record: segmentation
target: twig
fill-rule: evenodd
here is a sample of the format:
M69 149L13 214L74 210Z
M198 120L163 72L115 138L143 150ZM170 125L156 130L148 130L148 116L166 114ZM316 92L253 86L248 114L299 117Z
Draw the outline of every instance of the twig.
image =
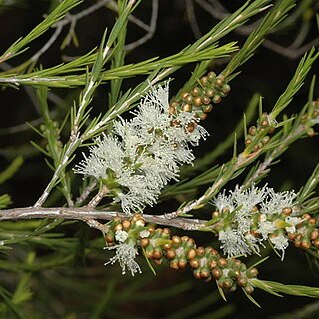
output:
M132 50L142 45L152 38L154 35L156 29L158 14L158 7L159 5L158 0L152 0L152 11L150 24L148 28L147 32L144 36L137 40L129 44L125 45L125 50Z
M82 208L71 208L57 207L53 208L31 207L27 207L25 208L16 208L4 210L0 210L0 221L13 220L33 219L54 218L58 218L72 220L79 220L87 223L88 221L97 220L111 220L118 216L123 217L127 217L127 215L116 211L101 211L86 207ZM143 217L146 222L178 228L186 230L199 230L200 228L204 227L207 221L197 219L177 218L169 220L162 216L144 214ZM98 230L101 225L89 222L89 225L95 228L94 224L98 226Z
M92 192L97 185L97 181L95 180L87 186L83 191L80 196L76 199L75 206L80 206L88 197Z
M186 7L187 17L189 21L191 28L192 31L196 39L200 38L202 34L199 27L196 16L194 6L193 0L186 0Z

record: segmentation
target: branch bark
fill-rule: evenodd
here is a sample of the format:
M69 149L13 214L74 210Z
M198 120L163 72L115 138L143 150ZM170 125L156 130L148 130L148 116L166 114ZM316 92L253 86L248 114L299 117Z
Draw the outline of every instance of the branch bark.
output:
M52 207L54 208L32 207L25 207L23 208L17 208L2 210L0 210L0 221L13 220L34 219L53 218L57 218L82 221L87 223L92 220L111 220L116 217L126 217L128 215L114 211L102 211L93 209L88 207L78 208ZM198 219L180 218L169 219L165 218L165 215L158 215L160 216L144 214L143 217L146 222L188 230L198 230L203 227L204 227L207 221ZM95 227L90 224L91 227Z

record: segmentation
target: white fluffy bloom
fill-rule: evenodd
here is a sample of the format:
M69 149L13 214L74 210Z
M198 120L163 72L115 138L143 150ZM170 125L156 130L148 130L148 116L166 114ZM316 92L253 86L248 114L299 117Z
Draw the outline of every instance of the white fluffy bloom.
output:
M288 238L281 234L275 237L271 237L270 240L272 244L273 244L275 249L280 250L282 251L282 255L281 260L285 259L284 258L285 252L285 250L288 246L289 245Z
M223 230L219 232L219 240L221 244L220 248L223 249L224 254L227 255L228 258L240 255L246 255L252 252L251 251L251 250L243 237L234 230L232 229L226 229L228 230Z
M275 223L265 220L261 220L258 225L258 229L257 232L260 233L264 241L265 240L268 238L268 235L273 233L277 228L274 224Z
M121 243L125 242L125 241L128 237L128 233L125 231L121 230L117 230L115 233L115 237L116 241L120 242Z
M135 260L135 259L138 254L138 252L134 244L130 243L126 244L125 243L121 243L121 244L110 247L104 247L109 250L116 249L116 253L114 257L110 258L110 259L105 265L109 264L113 265L114 263L118 261L122 269L122 275L126 274L126 268L130 271L132 276L134 276L136 272L137 273L142 273L142 272L139 265L138 264Z
M84 159L75 168L76 173L92 176L98 179L102 178L107 188L117 188L115 201L121 202L122 210L128 214L133 210L142 210L145 205L154 205L163 187L171 180L178 180L180 164L191 164L195 158L189 145L197 145L200 139L209 134L198 124L199 120L194 112L180 112L173 118L169 111L168 82L166 85L152 88L150 93L142 100L133 113L134 117L128 121L121 118L114 122L112 135L103 135L95 140L95 145L91 147L89 156L83 155ZM185 127L192 123L194 127L194 131L190 133ZM176 124L172 126L173 119Z
M253 184L250 188L244 189L243 186L240 187L237 185L234 191L230 192L232 193L232 198L237 207L240 207L240 210L246 212L251 212L254 206L255 206L260 203L264 200L268 193L268 188L266 184L263 188L258 188Z
M218 209L219 212L223 212L224 209L226 209L230 211L234 211L235 209L235 207L233 201L232 195L226 195L226 190L222 191L224 192L218 194L218 195L213 201L214 206Z
M248 254L252 252L259 253L260 247L263 241L268 240L274 245L275 249L282 251L282 259L284 256L284 252L288 245L288 237L283 233L276 235L278 230L292 233L296 231L296 226L303 220L299 217L285 216L284 221L280 215L283 209L289 207L291 208L297 195L294 191L276 192L271 188L266 185L260 188L253 185L249 188L244 189L243 186L237 185L233 191L229 191L227 195L225 190L218 195L213 202L218 211L222 213L222 218L225 219L225 226L228 228L219 232L219 239L224 252L229 257L242 254ZM254 206L260 207L260 212L258 226L256 230L261 236L261 238L257 238L251 234L251 228L256 221L254 221Z
M294 217L288 216L285 218L285 222L291 225L291 226L286 227L285 229L288 233L292 233L296 232L296 228L295 226L299 224L300 222L301 224L302 219L298 217Z
M294 199L296 198L297 194L293 191L288 191L280 192L276 193L272 188L269 191L267 198L262 204L261 202L261 212L265 214L273 214L280 213L283 209L288 207L292 207Z

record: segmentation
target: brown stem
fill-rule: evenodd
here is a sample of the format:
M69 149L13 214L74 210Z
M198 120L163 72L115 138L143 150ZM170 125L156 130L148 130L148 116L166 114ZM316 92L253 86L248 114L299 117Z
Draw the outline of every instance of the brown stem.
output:
M58 218L84 221L94 228L101 230L100 227L94 227L91 221L94 220L111 220L117 216L124 217L128 215L114 211L101 211L88 207L77 208L55 207L51 208L35 207L26 207L24 208L17 208L2 210L0 210L0 221L11 220L36 219L53 218ZM169 226L186 230L198 230L203 227L204 227L207 221L203 220L183 218L167 219L162 215L160 216L144 214L143 217L147 222L162 225Z

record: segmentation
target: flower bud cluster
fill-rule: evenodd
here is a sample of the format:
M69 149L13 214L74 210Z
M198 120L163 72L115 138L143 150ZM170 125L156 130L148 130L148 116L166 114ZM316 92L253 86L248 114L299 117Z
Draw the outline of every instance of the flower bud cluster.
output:
M302 121L303 124L311 123L311 125L308 129L307 131L307 135L310 137L314 137L317 133L315 132L314 128L310 127L316 124L319 124L319 99L318 99L314 101L313 100L311 107L311 112L309 113L304 114L301 121Z
M121 119L114 122L114 128L112 133L108 135L103 135L95 140L95 145L91 147L89 156L84 155L84 159L75 169L76 173L92 176L103 183L109 191L109 195L113 196L121 205L124 212L128 214L132 211L142 210L145 205L154 205L163 187L172 179L178 180L180 165L193 163L194 157L190 145L194 146L198 145L200 139L208 134L204 128L197 124L201 120L196 116L196 112L180 112L174 117L169 113L168 90L168 82L166 85L155 88L144 98L133 113L134 117L130 120Z
M249 127L247 136L245 140L245 144L247 147L251 145L255 145L253 147L253 151L255 152L261 149L267 144L269 143L271 137L270 136L274 133L276 124L277 124L275 120L272 120L268 114L267 113L263 113L259 120L258 119L257 124L258 125ZM261 136L259 135L263 133L264 132L266 133L263 137L258 139L258 142L259 143L255 142L256 138Z
M195 278L209 280L214 279L220 288L231 291L235 291L240 286L246 293L251 294L254 289L250 281L257 276L258 272L256 268L251 268L247 269L246 265L237 259L231 258L227 260L211 247L205 247L197 246L194 240L187 236L172 236L169 228L156 228L155 226L146 224L141 214L135 214L131 219L122 219L117 217L110 223L108 231L105 236L108 249L116 248L116 252L119 256L112 257L109 263L119 260L124 274L126 267L130 270L133 275L141 270L132 261L132 257L136 255L137 248L142 248L146 258L153 260L157 264L161 264L165 261L169 263L169 267L174 270L183 270L190 266L192 270ZM124 249L127 249L127 256L126 260L122 258ZM136 249L132 254L132 247ZM118 248L122 245L122 249Z
M210 72L205 76L201 77L199 80L199 85L194 87L193 89L188 92L182 93L180 97L170 103L170 108L169 106L170 113L176 116L181 112L195 112L196 116L201 120L203 120L207 117L207 113L211 112L213 108L213 104L221 103L222 98L226 96L230 91L230 87L227 83L226 79L221 75L217 76L214 72Z
M281 251L282 259L284 258L285 249L288 247L289 241L293 241L295 246L307 249L312 247L319 248L319 231L316 227L317 221L316 219L307 214L300 217L294 203L297 194L292 191L280 192L276 193L273 189L266 186L259 188L253 185L251 188L246 189L237 186L234 191L230 191L228 195L224 192L218 195L214 201L214 205L218 208L213 212L211 225L218 234L224 254L230 257L255 253L259 253L261 244L268 239L274 249Z

